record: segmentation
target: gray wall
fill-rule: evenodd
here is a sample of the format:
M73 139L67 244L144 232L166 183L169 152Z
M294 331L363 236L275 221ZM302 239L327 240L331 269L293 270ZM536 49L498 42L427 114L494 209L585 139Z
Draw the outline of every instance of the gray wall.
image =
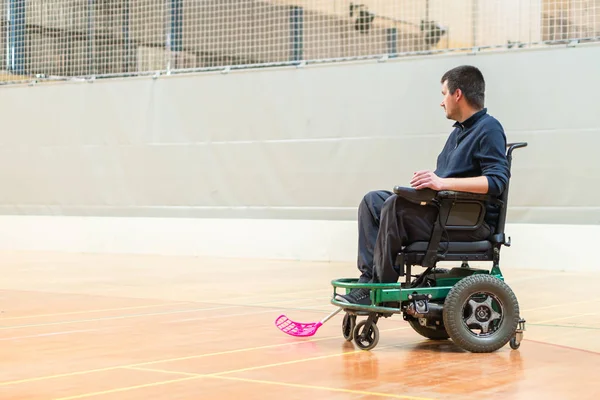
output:
M480 67L488 79L487 107L505 126L509 141L529 141L530 147L516 151L513 169L510 222L600 224L599 175L600 120L598 114L600 45L578 47L431 57L341 65L165 77L55 84L2 88L0 94L3 123L0 132L0 214L178 217L306 218L355 220L357 205L365 191L408 184L413 170L435 167L436 156L452 127L440 108L440 75L451 67L469 62Z

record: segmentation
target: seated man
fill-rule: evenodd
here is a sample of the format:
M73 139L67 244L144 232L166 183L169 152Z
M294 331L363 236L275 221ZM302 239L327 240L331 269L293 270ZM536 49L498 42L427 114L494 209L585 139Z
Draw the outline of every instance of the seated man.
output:
M450 190L492 195L498 197L502 194L509 178L508 162L505 154L506 146L506 137L502 126L495 118L489 115L484 107L485 81L481 72L473 66L460 66L446 72L441 79L443 99L441 103L447 118L456 121L444 147L438 157L436 171L416 171L409 185L416 189ZM394 267L396 257L403 247L416 241L429 241L438 212L436 207L416 205L388 191L373 191L365 195L358 209L359 244L358 255L359 283L396 283L399 277ZM484 225L474 231L448 231L448 241L474 241L485 240L494 232L498 213L492 206L487 206ZM337 295L336 299L343 302L370 305L369 289L355 289L346 295Z

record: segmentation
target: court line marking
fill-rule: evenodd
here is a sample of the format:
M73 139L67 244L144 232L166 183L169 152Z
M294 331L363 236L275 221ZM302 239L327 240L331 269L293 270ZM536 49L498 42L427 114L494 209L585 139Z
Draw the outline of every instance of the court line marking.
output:
M259 314L272 313L280 310L268 310L264 310L252 312L232 314L228 314L215 316L205 317L201 317L182 319L162 322L162 324L167 324L182 323L192 321L204 320L209 319L215 319L232 317L237 316L255 315Z
M209 376L218 376L251 371L262 369L294 364L311 361L354 354L364 353L364 350L356 350L339 353L334 353L327 355L294 360L276 363L262 365L218 372L205 375ZM381 349L396 347L405 347L411 344L419 343L421 339L405 342L401 346L395 345L388 345L377 347ZM389 331L405 329L406 328L391 328L384 331Z
M133 309L149 308L154 307L159 307L171 305L175 305L190 304L190 302L176 302L174 303L166 303L147 305L136 306L126 307L110 308L102 309L95 309L83 311L78 311L59 313L43 314L23 316L3 318L0 318L0 321L12 320L32 318L39 318L57 316L69 315L90 313L94 313L114 311L119 311Z
M585 336L590 334L589 330L579 329L566 329L558 330L546 330L546 331L534 336L534 339L545 343L552 344L557 343L565 338L568 338L569 342L574 343L572 342L585 341ZM581 336L578 340L577 336Z
M204 309L176 310L172 312L150 313L145 314L108 317L84 320L64 321L58 321L55 323L51 323L35 325L12 326L6 327L0 327L0 330L5 330L13 328L30 327L65 324L71 323L88 322L117 319L123 319L133 317L140 317L150 315L167 315L190 311L191 312L206 310L223 309L221 308L202 308ZM267 307L266 310L242 313L220 315L214 316L208 316L160 322L161 324L178 323L188 321L212 319L225 318L227 317L252 315L279 312L283 311L283 308ZM58 333L49 333L47 334L42 334L5 338L0 338L0 340L6 340L22 338L29 338L43 336L47 336ZM67 331L70 332L79 332L92 331L90 330L82 330L78 331ZM235 307L225 306L224 308L237 308ZM99 328L94 330L109 329L107 328Z
M528 321L527 325L536 326L546 327L559 328L573 329L590 330L600 330L600 327L581 326L571 325L548 324L529 323Z
M17 329L36 327L49 326L89 322L95 322L109 320L114 320L132 318L138 318L148 316L165 315L183 313L190 313L204 311L209 311L236 308L244 307L249 308L258 308L279 309L282 307L271 306L265 307L265 305L272 304L299 303L305 301L315 301L309 297L306 299L297 299L282 301L260 303L256 303L256 305L247 305L227 304L210 303L208 304L218 304L214 307L196 308L156 312L137 314L132 314L85 319L75 320L59 321L37 324L15 325L0 327L0 330ZM187 302L183 304L191 304Z
M253 379L219 376L211 376L210 379L221 379L238 381L270 385L274 385L307 389L331 391L332 392L340 392L344 393L365 395L370 396L392 398L414 400L435 400L430 398L417 397L383 393L379 392L372 392L357 390L337 388L309 385L280 382Z
M271 345L260 346L210 353L188 356L167 359L163 359L145 362L130 364L118 365L109 367L86 370L51 375L0 382L0 387L6 386L52 379L82 375L99 372L103 372L118 369L165 363L225 355L267 349L317 342L341 338L337 335L322 338L305 340ZM380 330L380 332L384 332L402 330L408 329L408 327L395 328Z
M415 400L434 400L430 398L414 397L373 392L356 391L349 389L342 389L296 384L290 384L282 382L262 381L244 378L226 377L221 375L250 371L254 370L318 360L349 355L361 353L364 351L359 349L351 351L301 359L278 363L257 366L208 374L200 374L145 368L139 368L130 366L119 369L126 369L151 372L186 375L188 377L184 378L156 382L147 384L124 387L95 392L84 393L82 394L60 398L55 400L71 400L108 394L112 394L127 391L179 382L183 380L189 380L207 378L232 380L266 384L322 390L334 391L347 393L373 395L373 396L386 397ZM388 346L382 346L383 349Z
M544 309L554 308L568 306L580 304L586 304L595 302L600 301L600 297L595 299L581 301L569 303L562 303L546 306L533 308L522 310L522 312L536 311Z
M539 281L543 279L552 279L558 276L561 277L569 276L570 277L577 276L581 276L583 273L575 271L569 272L561 272L546 270L544 275L540 275L538 270L526 270L527 275L513 278L510 279L510 282L514 283L515 282L521 282L528 281L532 280Z
M600 352L592 350L587 349L583 349L569 346L552 343L541 341L529 339L524 339L524 341L527 341L535 343L547 345L561 348L570 350L574 350L592 354L596 355L600 355Z
M17 329L59 325L101 321L125 319L130 318L139 318L147 316L168 315L182 313L188 313L202 311L209 311L240 307L238 306L220 306L218 307L202 308L179 310L175 310L158 312L137 314L131 314L116 316L112 316L77 320L61 321L37 324L17 325L2 327L0 327L0 330Z
M532 323L540 324L544 324L550 322L562 320L572 319L574 318L586 316L595 316L599 314L595 313L583 313L585 314L580 314L563 317L550 319L541 321L533 321Z
M159 322L162 324L176 323L188 321L199 320L214 319L225 318L235 316L241 316L261 314L276 312L280 312L284 310L282 309L269 307L265 310L244 313L230 314L212 316L208 316L188 319L167 321ZM95 328L97 329L76 330L60 332L41 333L41 334L18 336L16 337L0 338L0 341L13 340L50 336L69 333L73 333L94 331L105 330L110 328ZM10 326L5 328L0 328L0 329L10 329Z
M71 396L58 398L54 400L71 400L83 398L96 396L106 394L116 393L124 391L159 386L163 385L191 380L199 379L199 377L186 377L184 378L175 379L164 381L159 381L151 383L138 385L125 388L94 392Z
M400 395L396 394L347 389L323 386L301 384L254 379L235 377L221 376L220 373L214 374L201 374L185 372L146 368L135 368L128 368L128 369L169 374L178 374L188 376L194 376L200 378L218 379L239 381L253 383L291 387L306 389L321 390L371 396L392 398L412 400L432 400L434 399L420 397ZM361 352L363 350L358 350L356 351L347 352L342 355L349 354L353 354Z
M16 340L23 339L42 337L54 336L70 334L76 333L91 332L97 331L106 330L106 328L102 329L92 329L78 330L64 331L44 333L32 335L21 336L4 338L0 338L0 341Z
M205 377L209 376L206 374L194 373L190 372L180 371L167 370L151 368L137 367L124 367L121 369L127 369L139 371L152 372L166 374L184 375L186 376Z
M313 293L318 293L326 291L331 294L334 287L330 286L327 288L311 290L305 290L293 292L285 292L270 294L265 294L264 296L260 294L252 295L253 296L233 297L229 299L232 301L237 301L251 299L263 299L266 297L292 296L304 294Z
M79 311L60 313L42 314L25 316L0 318L0 321L33 318L39 318L52 316L56 316L80 314L101 312L108 311L117 311L131 309L158 307L170 305L195 304L203 303L221 306L234 307L236 306L241 307L245 306L250 307L263 304L276 304L280 302L286 303L298 301L298 299L278 301L271 301L255 303L250 305L244 304L242 305L234 303L213 303L210 298L205 300L179 301L168 303L162 303L158 304L124 307L92 310L86 311ZM320 289L318 290L311 290L292 292L286 292L278 294L265 295L268 297L275 297L283 295L290 296L306 293L319 292L325 289ZM253 298L262 298L257 295L255 296L250 296L235 298L231 299L238 300ZM328 295L327 297L311 298L304 298L299 300L305 300L309 299L314 300L326 298L330 298Z
M237 316L253 315L258 314L271 313L283 311L280 309L270 309L268 310L262 310L257 312L253 312L241 314L224 314L210 316L206 316L192 319L178 320L158 322L161 324L179 323L183 321L198 320L216 319ZM71 333L84 332L106 330L110 329L115 327L107 327L103 328L87 329L81 330L63 331L21 336L4 338L0 338L0 341L15 339L34 338L36 337L49 336L67 333ZM117 329L120 327L116 327Z

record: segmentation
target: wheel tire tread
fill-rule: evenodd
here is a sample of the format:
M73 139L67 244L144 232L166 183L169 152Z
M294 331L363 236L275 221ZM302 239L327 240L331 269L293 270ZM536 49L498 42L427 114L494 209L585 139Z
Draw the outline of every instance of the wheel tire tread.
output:
M497 278L487 275L480 274L469 276L461 280L454 285L448 294L445 301L443 316L444 324L451 339L460 347L468 351L475 353L489 353L497 350L507 344L513 336L519 321L519 308L517 299L513 291L504 282ZM481 344L472 342L464 339L461 335L462 327L457 325L457 320L451 317L459 312L462 320L462 310L458 300L463 291L469 289L470 286L481 285L489 285L506 292L505 293L508 297L508 303L505 307L513 307L513 311L508 311L509 314L513 312L513 321L505 320L504 323L509 324L512 328L506 330L503 336L497 339L492 343L485 343ZM508 312L504 310L505 315Z

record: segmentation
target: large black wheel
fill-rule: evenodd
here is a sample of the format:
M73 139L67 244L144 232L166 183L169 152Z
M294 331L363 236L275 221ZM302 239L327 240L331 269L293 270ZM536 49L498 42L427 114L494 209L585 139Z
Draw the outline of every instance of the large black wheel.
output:
M409 320L410 325L417 333L426 338L433 340L446 340L450 337L447 332L444 328L438 328L438 329L421 325L418 320Z
M515 334L519 320L519 309L518 302L514 293L503 281L492 276L479 274L469 276L461 280L450 290L444 304L443 315L444 326L450 337L457 345L465 350L476 353L487 353L496 351L508 343Z
M356 323L356 317L357 316L346 313L343 319L342 326L342 330L343 336L346 341L352 341L355 327Z
M355 343L360 349L365 350L370 350L375 347L378 343L379 339L379 330L376 323L372 323L368 331L366 328L367 320L364 320L356 324L354 331L354 339Z

